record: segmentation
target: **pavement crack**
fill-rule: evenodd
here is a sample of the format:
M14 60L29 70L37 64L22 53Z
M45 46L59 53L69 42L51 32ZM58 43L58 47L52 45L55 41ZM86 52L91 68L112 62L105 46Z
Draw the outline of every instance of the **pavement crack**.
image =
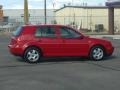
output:
M90 64L104 69L107 69L115 71L120 71L120 69L112 68L114 67L109 67L98 64L94 63L87 62L85 63Z
M7 68L11 68L20 67L24 67L35 66L33 65L3 65L5 66L0 66L0 69Z

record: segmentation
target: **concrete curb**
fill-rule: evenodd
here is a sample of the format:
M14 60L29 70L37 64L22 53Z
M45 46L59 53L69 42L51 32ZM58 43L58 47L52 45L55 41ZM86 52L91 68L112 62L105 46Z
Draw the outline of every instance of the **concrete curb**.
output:
M90 35L91 37L100 38L105 38L118 40L120 39L120 35Z

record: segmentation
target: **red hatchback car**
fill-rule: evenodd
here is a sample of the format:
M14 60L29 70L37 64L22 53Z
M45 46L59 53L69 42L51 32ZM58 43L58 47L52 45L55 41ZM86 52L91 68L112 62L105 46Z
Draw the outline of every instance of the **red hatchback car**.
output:
M62 57L67 56L75 56L88 57L93 60L97 60L98 61L103 59L104 57L112 55L114 49L110 41L105 40L101 39L92 38L85 36L76 30L70 27L65 26L61 25L27 25L19 27L15 32L14 32L10 43L8 46L11 53L16 56L20 56L24 58L27 62L34 63L40 61L41 57L54 57L58 56Z

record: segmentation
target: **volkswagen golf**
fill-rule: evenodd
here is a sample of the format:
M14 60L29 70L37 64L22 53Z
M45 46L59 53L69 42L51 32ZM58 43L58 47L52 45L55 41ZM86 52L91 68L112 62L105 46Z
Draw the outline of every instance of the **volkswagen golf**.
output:
M87 57L91 59L91 60L95 60L98 61L104 59L104 57L107 57L113 54L114 48L111 43L112 42L102 39L92 38L84 35L76 30L70 27L62 25L25 25L20 27L19 27L12 35L10 44L8 46L10 51L13 55L22 57L24 60L30 63L36 63L40 61L41 61L41 57L64 57L73 56Z

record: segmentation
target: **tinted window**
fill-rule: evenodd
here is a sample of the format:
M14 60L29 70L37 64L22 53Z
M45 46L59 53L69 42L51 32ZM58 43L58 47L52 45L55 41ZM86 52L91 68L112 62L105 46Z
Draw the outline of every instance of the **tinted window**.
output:
M80 37L80 34L70 28L63 27L63 29L62 27L60 31L61 33L61 37L64 38L76 38Z
M22 27L18 27L16 30L16 31L13 32L13 36L19 36L22 30Z
M38 28L35 34L35 36L40 37L56 37L55 30L54 28L50 27L41 27L39 28Z

